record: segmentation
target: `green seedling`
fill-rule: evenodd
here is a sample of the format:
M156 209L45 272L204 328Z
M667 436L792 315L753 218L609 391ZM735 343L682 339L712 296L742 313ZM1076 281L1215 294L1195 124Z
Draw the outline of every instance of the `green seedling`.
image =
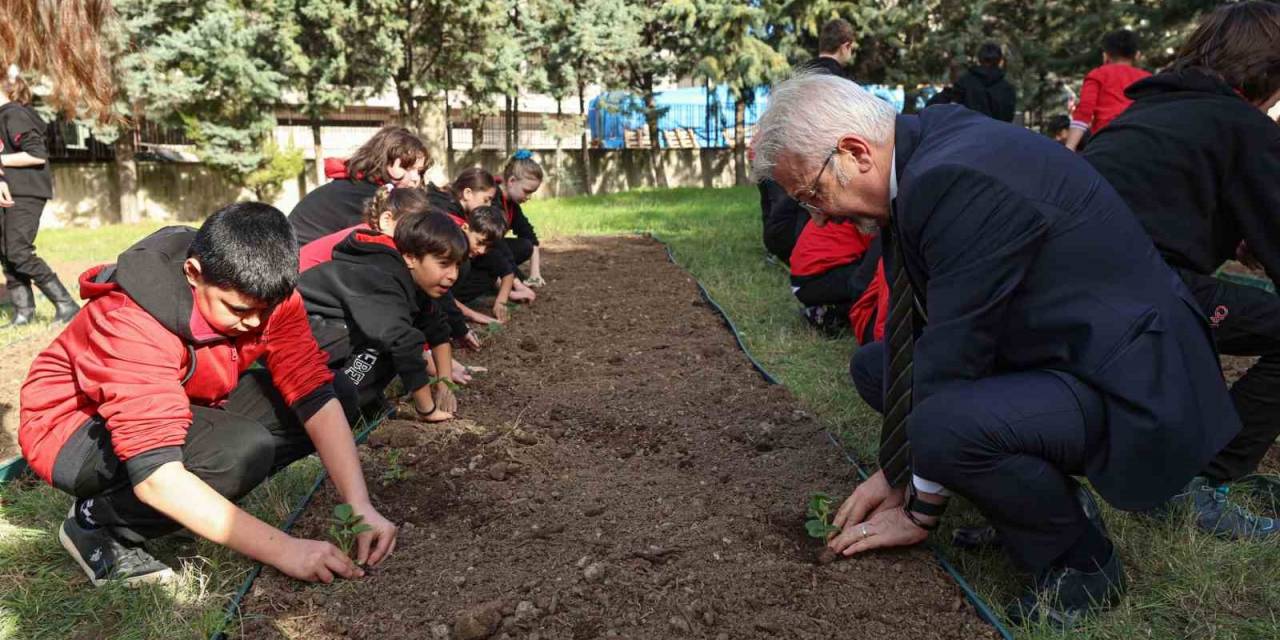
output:
M437 376L429 378L428 383L430 385L434 385L442 383L446 385L450 390L457 391L461 388L459 384L452 380L452 378L445 376Z
M392 449L388 454L386 461L386 468L380 478L381 484L385 487L400 481L408 477L408 472L400 463L400 459L403 452L399 449Z
M831 497L821 492L815 492L809 498L807 513L808 519L805 524L806 531L810 537L825 541L833 534L839 533L840 529L831 523L831 507L832 501Z
M503 324L496 322L490 322L485 327L485 332L487 337L491 338L501 333L503 329Z
M371 526L363 522L363 516L355 513L353 507L346 503L336 504L333 510L333 516L329 529L330 536L345 555L350 556L356 537L360 534L374 530Z

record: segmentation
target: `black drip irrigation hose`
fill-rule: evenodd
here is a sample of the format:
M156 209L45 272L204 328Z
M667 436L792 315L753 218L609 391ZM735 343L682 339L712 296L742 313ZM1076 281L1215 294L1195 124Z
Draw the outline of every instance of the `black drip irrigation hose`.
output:
M255 563L254 567L239 588L226 608L222 621L210 635L210 640L227 640L227 628L239 614L242 602L263 570L263 563ZM283 532L289 532L328 478L327 471L322 470L307 493L302 498L280 527ZM377 427L388 417L389 413L382 413L377 417L364 429L355 436L356 445L362 444L373 430Z
M1003 624L990 606L973 588L950 561L944 556L938 546L931 542L929 546L936 560L959 587L967 599L974 607L980 618L992 626L1004 640L1014 640L1014 636ZM771 384L782 384L779 380L763 366L750 351L737 327L730 317L696 277L693 278L703 300L718 313L722 320L733 334L738 346L764 380ZM861 479L866 480L870 475L864 467L840 441L838 437L830 431L825 431L829 441L854 468ZM679 265L669 244L651 232L644 232L643 235L661 244L665 249L669 260L674 264Z

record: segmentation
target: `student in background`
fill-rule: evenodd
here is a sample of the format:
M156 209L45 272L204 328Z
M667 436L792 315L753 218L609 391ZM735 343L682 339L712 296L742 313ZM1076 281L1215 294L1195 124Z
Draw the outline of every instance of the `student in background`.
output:
M318 238L360 224L365 201L373 196L379 186L389 184L399 187L418 187L422 185L422 174L430 165L429 153L420 139L406 128L397 126L386 126L381 129L348 159L326 159L326 174L332 181L311 191L295 206L288 217L302 246Z
M514 284L516 291L527 286L535 287L544 285L545 281L541 275L541 259L538 239L535 230L523 212L522 206L540 187L544 179L543 168L533 159L531 151L521 149L517 151L503 168L503 178L493 202L504 212L508 229L514 236L502 240L503 249L517 268L525 262L529 262L529 275L523 282L518 278Z
M45 139L46 124L31 106L31 92L25 80L11 67L7 76L0 84L0 162L3 166L0 184L0 259L14 312L9 326L21 326L34 322L35 302L32 286L38 287L55 306L54 323L66 323L79 311L79 306L49 265L36 254L34 243L45 205L52 196L52 174L48 165L48 152Z
M33 362L21 392L20 447L37 476L77 499L59 531L59 540L97 587L113 580L130 585L171 581L174 572L147 552L142 544L184 528L300 580L330 582L334 576L357 577L363 573L355 564L377 565L393 549L397 528L372 507L348 421L356 415L353 389L335 380L310 331L303 303L293 286L297 278L297 247L285 215L267 204L238 202L212 214L198 230L180 226L161 228L120 255L116 264L94 267L80 277L81 291L89 303ZM271 475L313 452L318 452L341 498L373 528L357 537L357 555L350 559L329 542L292 538L237 507L234 503Z
M507 256L497 251L491 251L470 261L470 269L465 278L458 281L452 293L460 308L469 320L486 324L493 322L506 322L509 317L509 312L506 306L507 301L523 302L532 300L532 291L527 289L527 293L514 293L515 267ZM497 182L489 172L476 166L461 171L447 187L441 189L429 184L428 191L434 210L464 220L476 208L489 206L497 192ZM494 295L493 315L489 316L475 312L467 305L473 301L488 295Z
M1045 134L1049 137L1062 144L1066 145L1070 135L1071 121L1069 117L1065 115L1055 115L1050 118L1045 126Z
M1187 506L1201 530L1229 539L1280 538L1280 521L1256 516L1228 499L1228 484L1252 473L1280 434L1280 298L1270 292L1213 278L1222 263L1238 256L1258 262L1272 281L1280 282L1280 129L1266 114L1280 99L1280 3L1251 1L1223 5L1204 18L1165 71L1131 85L1125 93L1135 102L1092 140L1083 155L1123 198L1150 235L1163 258L1185 282L1207 321L1220 354L1262 357L1229 390L1244 427L1174 499L1173 504Z
M1080 95L1080 100L1073 112L1066 147L1074 151L1079 149L1086 134L1096 135L1132 103L1132 99L1125 95L1125 90L1135 82L1152 75L1147 71L1134 66L1139 54L1139 44L1136 35L1131 31L1122 29L1108 33L1102 40L1103 64L1089 72L1084 79Z
M847 324L852 306L863 294L874 277L876 263L879 259L879 245L875 234L862 231L856 225L842 222L829 222L820 226L811 221L801 233L791 257L790 272L792 292L805 307L804 315L811 325L829 335L837 335Z
M417 190L396 190L390 194L389 208L415 211L402 216L395 224L394 237L374 231L356 230L334 248L332 260L308 270L299 280L298 286L311 320L311 328L321 348L328 354L330 367L341 370L357 389L361 407L382 404L385 389L397 376L410 396L418 419L429 423L452 419L458 401L444 379L433 384L422 355L429 346L436 371L453 371L449 323L439 302L457 278L458 265L467 255L467 238L461 229L444 215L427 211L426 196Z
M1015 88L1006 80L1004 52L999 44L989 42L982 45L977 56L979 64L971 68L955 82L956 101L973 110L1006 122L1012 122L1015 116L1017 100Z

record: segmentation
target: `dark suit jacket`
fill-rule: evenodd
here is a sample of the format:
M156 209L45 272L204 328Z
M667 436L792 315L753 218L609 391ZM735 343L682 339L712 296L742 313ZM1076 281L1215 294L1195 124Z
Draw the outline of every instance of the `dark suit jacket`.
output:
M913 401L918 405L947 386L1010 371L1048 370L1073 376L1102 393L1107 411L1107 437L1087 461L1087 476L1111 504L1124 509L1150 508L1175 493L1241 428L1222 377L1206 322L1189 292L1162 259L1126 204L1088 163L1046 137L986 117L959 106L944 105L898 119L895 150L899 182L894 223L906 265L929 317L915 344Z

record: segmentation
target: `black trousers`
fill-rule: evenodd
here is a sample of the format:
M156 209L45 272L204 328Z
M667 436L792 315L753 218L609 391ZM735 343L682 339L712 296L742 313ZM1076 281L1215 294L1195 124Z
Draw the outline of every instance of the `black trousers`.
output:
M57 278L49 265L35 253L34 245L46 199L21 196L13 196L14 206L0 210L0 264L9 287L24 286L48 282Z
M1211 460L1203 474L1218 481L1238 479L1253 472L1280 434L1280 297L1258 288L1228 282L1212 277L1180 270L1180 274L1208 317L1219 353L1236 356L1260 356L1259 360L1230 388L1231 395L1243 425L1238 435Z
M328 357L328 367L334 371L335 380L342 379L344 384L350 387L355 396L357 406L361 408L381 406L386 388L398 375L389 357L380 354L378 350L360 342L358 337L354 342L345 322L326 319L312 315L309 319L313 334L318 344Z
M298 417L275 389L266 370L258 369L246 372L222 408L192 406L193 419L182 448L183 466L229 500L237 501L270 476L314 451L314 447ZM182 526L138 500L124 464L115 456L105 424L99 417L83 425L64 446L54 463L53 486L80 499L76 506L96 524L108 527L119 540L136 544L175 532ZM349 418L354 416L351 388L335 379L335 388Z
M1071 476L1083 474L1086 461L1106 443L1105 409L1100 394L1072 376L1059 372L1035 370L1002 374L953 385L914 407L907 423L914 473L944 486L971 501L1001 534L1007 551L1020 566L1033 573L1044 570L1080 540L1089 524L1075 496L1076 482ZM851 373L860 396L879 412L883 406L884 343L878 342L860 347L851 361Z
M514 237L505 237L500 244L505 245L505 250L511 259L511 264L518 266L523 264L531 259L535 247L531 241L522 238Z
M461 273L451 290L457 300L466 304L478 298L497 295L499 274L509 269L511 254L504 242L498 242L485 254L469 261L469 268L465 273Z
M806 306L850 304L860 297L865 286L857 291L853 289L855 277L860 269L861 263L855 262L831 269L821 274L809 276L791 276L791 282L794 294L799 301Z

